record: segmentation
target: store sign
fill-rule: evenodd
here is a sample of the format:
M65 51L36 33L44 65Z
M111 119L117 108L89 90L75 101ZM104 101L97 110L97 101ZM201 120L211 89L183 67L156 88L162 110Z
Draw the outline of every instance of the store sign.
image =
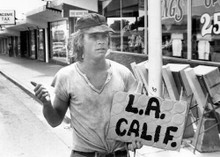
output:
M109 130L107 138L121 141L126 142L131 142L137 140L141 141L145 145L151 146L168 150L179 150L181 145L183 133L185 127L185 123L188 111L187 102L183 101L179 101L165 100L161 98L157 97L150 97L145 95L137 94L131 94L123 92L118 92L114 95Z
M0 10L0 25L14 25L15 23L15 11L13 10Z
M69 17L80 17L88 14L88 10L70 10L69 13Z
M220 12L215 12L215 13L211 15L208 13L206 13L202 14L201 19L200 17L200 22L202 25L201 34L204 38L204 36L213 34L218 35L220 34ZM218 0L204 0L204 6L208 9L212 9L217 5L215 4L220 4L220 1Z
M205 6L208 7L216 5L216 4L220 2L217 2L220 0L204 0Z
M178 22L182 21L183 17L186 13L186 11L187 1L185 0L161 0L162 8L162 19L171 18L172 18L177 22Z

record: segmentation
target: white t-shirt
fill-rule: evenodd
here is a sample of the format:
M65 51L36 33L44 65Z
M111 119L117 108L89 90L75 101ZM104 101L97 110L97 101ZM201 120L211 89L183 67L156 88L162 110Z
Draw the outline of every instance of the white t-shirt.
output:
M120 149L124 147L124 143L107 139L106 138L108 131L110 116L111 109L113 96L116 91L134 92L136 88L137 83L133 75L129 69L122 65L113 61L108 60L111 66L108 71L108 75L105 84L101 90L96 89L89 81L85 74L82 73L77 66L77 63L74 63L61 69L56 75L54 79L52 84L56 85L55 86L55 95L64 101L69 101L70 103L69 109L70 109L71 120L71 124L73 127L73 150L81 151L86 152L111 152Z

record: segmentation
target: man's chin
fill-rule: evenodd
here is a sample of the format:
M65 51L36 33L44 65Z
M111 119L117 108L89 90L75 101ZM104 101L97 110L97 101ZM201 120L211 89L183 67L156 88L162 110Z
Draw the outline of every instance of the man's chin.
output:
M107 50L105 49L99 49L95 51L98 51L96 52L103 53L107 53Z

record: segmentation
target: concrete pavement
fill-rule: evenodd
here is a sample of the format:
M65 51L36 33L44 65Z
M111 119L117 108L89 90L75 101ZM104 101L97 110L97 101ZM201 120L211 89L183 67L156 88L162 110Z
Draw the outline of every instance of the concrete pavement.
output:
M28 59L17 57L9 57L6 55L0 55L0 72L6 77L14 83L24 90L31 96L38 101L39 100L35 98L33 89L34 89L30 82L33 81L44 85L49 91L51 95L52 97L53 95L53 88L50 86L53 78L57 71L65 65L64 63L60 64L54 64L57 62L51 63L47 63L35 60ZM69 117L68 115L64 118L67 123L69 121Z
M68 157L70 155L71 149L64 141L64 137L59 136L57 130L62 130L63 133L62 136L65 134L67 135L71 133L65 133L69 130L64 130L61 125L55 129L51 128L44 118L43 118L41 106L40 107L39 103L29 96L21 89L14 84L6 78L0 74L0 156L3 157L39 157L60 157L64 156Z
M31 94L33 94L33 87L30 83L30 81L34 81L38 83L44 84L47 88L50 88L50 85L53 77L58 70L62 67L61 65L51 64L45 63L40 61L27 59L17 57L9 57L4 55L0 55L0 71L12 81L19 86Z
M30 81L35 81L35 82L44 84L49 90L52 94L52 90L53 90L50 86L52 80L55 74L59 69L63 67L62 65L41 62L39 61L27 59L17 57L10 57L3 55L0 54L0 72L2 73L13 82L16 84L28 93L34 97L33 92L33 87L30 83ZM193 157L216 157L220 155L220 152L205 153L201 153L197 152L194 155L192 149L188 148L181 148L180 152L174 151L167 151L150 147L145 146L141 148L143 149L138 150L136 154L136 157L157 157L161 156L174 157L178 156L180 157L184 156ZM67 137L63 139L68 141L67 142L68 144L70 141L69 135L62 136L64 134L61 129L58 133L62 138Z

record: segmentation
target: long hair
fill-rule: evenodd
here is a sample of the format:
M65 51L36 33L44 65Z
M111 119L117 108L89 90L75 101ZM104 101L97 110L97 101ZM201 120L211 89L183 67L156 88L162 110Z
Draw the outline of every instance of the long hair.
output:
M70 45L71 43L72 48L71 48L73 53L75 57L74 57L76 61L78 61L82 62L84 58L84 32L79 30L78 31L73 33L72 35L71 33L71 40ZM108 33L108 46L110 46L110 36Z
M84 52L84 33L82 31L78 31L76 32L71 35L72 41L72 43L71 43L73 47L72 48L73 53L77 54L75 56L75 60L78 61L82 62L84 57L83 58Z

